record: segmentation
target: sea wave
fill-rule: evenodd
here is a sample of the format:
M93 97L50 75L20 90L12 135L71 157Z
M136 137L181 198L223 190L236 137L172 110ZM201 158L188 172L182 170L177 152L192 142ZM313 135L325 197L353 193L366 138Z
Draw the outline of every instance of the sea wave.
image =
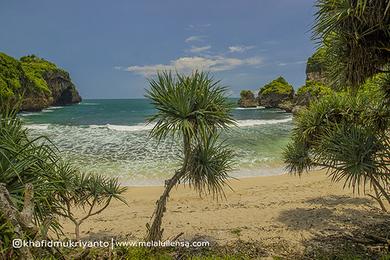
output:
M292 121L292 117L287 117L289 118L281 119L273 119L263 120L265 119L260 120L256 119L240 120L237 121L237 125L240 127L246 127L260 125L277 124L282 123L286 123Z
M100 104L98 103L86 103L82 102L77 105L88 106L95 106Z
M99 125L73 126L76 127L95 129L105 129L115 131L127 132L148 131L152 129L156 124L149 124L127 125L120 125L107 124L103 125ZM292 116L284 119L255 119L241 120L237 120L237 127L248 127L252 126L265 125L285 123L292 121ZM47 130L51 126L55 127L56 126L60 126L62 125L42 124L28 124L25 126L29 129L40 130Z
M37 130L47 130L50 124L26 124L26 128L28 129Z
M50 106L52 107L48 107L47 109L51 110L60 109L64 107L62 106Z
M31 116L39 114L39 111L38 113L36 112L22 112L18 114L23 117Z
M130 125L115 125L107 124L105 125L89 125L90 128L96 128L113 130L118 131L124 131L131 132L140 131L151 130L154 126L154 124L146 124Z
M131 126L125 125L115 125L107 124L105 125L91 125L88 127L93 128L98 128L109 129L109 130L130 132L141 131L151 130L156 125L154 124L147 124L129 125ZM261 125L276 124L290 122L292 119L292 117L288 117L288 118L276 120L272 119L266 120L256 120L252 119L246 120L237 120L237 126L240 127L247 127Z
M233 109L237 110L255 110L262 109L266 108L262 106L258 106L256 107L250 107L246 108L242 107L237 107Z

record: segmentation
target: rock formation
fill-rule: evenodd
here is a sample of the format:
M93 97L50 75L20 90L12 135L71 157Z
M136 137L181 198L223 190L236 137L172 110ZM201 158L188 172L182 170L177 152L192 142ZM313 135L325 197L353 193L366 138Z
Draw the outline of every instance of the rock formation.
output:
M322 47L317 50L310 58L309 56L306 66L306 80L309 80L315 82L319 82L325 84L327 84L326 77L326 65L324 59L325 61L325 51L324 47Z
M238 102L238 105L241 107L247 108L250 107L257 107L258 105L258 101L253 92L249 90L242 90L240 93L240 98Z
M260 89L258 99L260 105L266 108L279 108L284 107L289 103L287 102L292 102L294 95L294 90L292 86L288 84L288 82L282 77L280 77L267 84L262 88Z
M69 73L59 68L54 64L50 62L33 55L22 57L19 61L3 53L0 53L0 97L23 96L21 109L25 111L39 111L50 106L74 104L80 102L81 98L75 86L70 79Z

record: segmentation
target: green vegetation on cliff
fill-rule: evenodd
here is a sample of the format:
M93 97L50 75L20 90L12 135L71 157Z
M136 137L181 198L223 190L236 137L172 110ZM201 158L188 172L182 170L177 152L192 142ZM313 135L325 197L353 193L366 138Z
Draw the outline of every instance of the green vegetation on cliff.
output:
M0 97L9 97L13 96L20 90L22 86L21 82L24 77L24 73L20 62L17 60L3 53L0 53Z
M320 72L324 70L326 66L325 59L326 52L325 47L322 47L318 49L317 50L312 56L308 58L306 70L306 73L316 72Z
M284 94L288 95L293 94L293 87L282 77L278 77L278 78L265 85L264 87L260 89L259 94L260 95L267 95L272 93L279 94Z
M56 72L60 72L66 74L68 73L58 68L55 64L33 55L23 57L19 60L7 55L4 53L0 53L0 96L4 97L8 97L21 94L28 89L33 91L36 90L50 93L50 89L44 77L45 73Z
M254 99L255 97L254 98L254 93L250 90L242 90L240 93L240 97L246 99Z
M72 82L68 73L58 67L53 63L33 55L25 56L18 60L5 54L0 52L0 98L14 98L18 99L22 98L22 103L21 110L38 111L52 105L64 105L76 103L82 101L75 86Z
M68 73L58 68L55 64L38 57L34 55L28 55L30 56L25 56L20 59L23 71L29 83L32 84L33 88L44 91L50 92L50 89L44 77L46 73L54 72L58 72L68 74Z
M309 94L314 97L318 97L328 95L332 93L333 92L331 88L328 86L319 82L311 81L312 80L307 80L305 85L304 85L297 90L297 95L298 97L306 94Z

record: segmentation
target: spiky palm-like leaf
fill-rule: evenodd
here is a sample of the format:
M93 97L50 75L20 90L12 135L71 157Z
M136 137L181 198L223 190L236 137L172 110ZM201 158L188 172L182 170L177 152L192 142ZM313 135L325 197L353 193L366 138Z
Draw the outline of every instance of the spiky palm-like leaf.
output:
M228 183L226 183L229 177L228 173L232 168L232 159L234 155L232 150L229 149L227 145L218 141L218 135L208 137L204 137L193 146L185 175L184 175L182 179L201 194L204 193L212 194L214 196L224 195L223 188Z
M146 97L150 99L152 104L154 105L158 112L148 120L151 122L157 122L150 134L159 139L164 138L168 135L175 135L180 134L191 138L197 135L199 131L207 130L208 131L219 128L224 128L235 123L230 112L233 105L224 97L227 91L226 87L220 86L220 82L214 80L206 73L196 71L191 75L187 76L178 74L174 75L170 72L166 72L158 73L157 78L150 80L150 90L147 90Z
M0 118L0 177L0 183L4 183L12 197L14 204L21 208L23 205L23 194L26 183L32 183L35 188L35 217L38 224L43 222L45 218L55 215L61 205L53 199L53 195L57 188L51 184L59 182L55 175L56 167L56 163L59 159L56 152L43 136L33 140L29 139L27 132L19 118L17 117L15 112L9 112L2 111ZM54 220L53 227L58 227L58 224Z
M126 189L120 186L117 179L96 175L79 173L70 163L62 160L56 147L52 144L48 138L41 136L34 139L30 138L28 131L21 120L17 115L18 109L8 101L1 100L0 109L0 183L4 183L11 197L13 203L20 211L23 207L24 201L23 197L25 189L25 184L30 183L34 188L34 209L33 216L37 227L49 228L58 233L62 231L58 219L59 216L64 216L68 209L69 205L81 207L90 206L92 202L95 205L108 205L112 199L118 199L124 201L120 194ZM43 225L49 223L49 227Z
M327 60L330 75L335 85L342 86L351 86L356 88L363 83L368 78L383 70L390 61L390 11L389 13L390 0L318 0L316 5L318 9L314 29L314 38L320 40L326 48Z
M390 125L390 117L381 115L388 115L390 109L379 100L373 99L370 92L363 92L354 97L345 94L336 94L322 99L310 105L309 109L298 115L293 133L293 139L284 152L284 156L288 171L299 174L313 167L318 166L326 169L334 181L344 180L346 186L357 188L375 183L386 187L390 179L389 157L390 151L388 130Z

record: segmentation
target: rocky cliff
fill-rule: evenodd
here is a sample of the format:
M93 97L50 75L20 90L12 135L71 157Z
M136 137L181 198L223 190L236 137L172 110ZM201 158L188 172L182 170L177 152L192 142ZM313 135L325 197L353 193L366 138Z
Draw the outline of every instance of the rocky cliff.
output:
M292 86L282 77L278 77L278 78L270 82L260 89L258 97L259 103L262 106L266 108L283 108L286 103L292 102L294 95L294 90Z
M3 53L0 53L0 96L6 97L19 96L23 96L21 109L27 111L39 111L50 106L74 104L80 102L81 98L68 73L50 62L33 55L22 57L19 61Z
M325 55L325 51L324 47L322 47L317 50L310 58L309 56L306 66L306 80L312 81L313 82L317 82L325 84L327 83L326 78L326 72Z
M250 107L257 107L258 105L258 101L253 92L249 90L242 90L240 93L240 98L238 102L238 105L241 107L247 108Z

